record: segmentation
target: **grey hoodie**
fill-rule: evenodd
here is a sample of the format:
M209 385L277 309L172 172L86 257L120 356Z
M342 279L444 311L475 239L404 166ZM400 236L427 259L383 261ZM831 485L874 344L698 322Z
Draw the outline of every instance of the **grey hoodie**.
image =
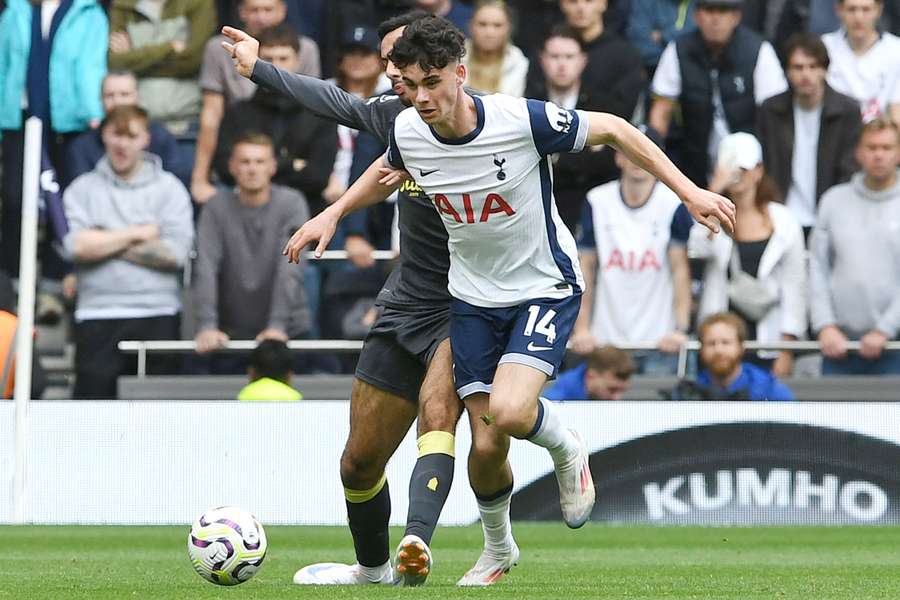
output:
M123 180L115 174L105 155L98 163L95 169L76 178L64 193L64 204L70 230L64 240L64 246L69 255L73 255L74 239L78 232L88 229L118 229L137 224L157 223L161 229L160 237L172 250L179 265L183 265L192 246L194 235L191 201L187 191L174 175L163 170L159 157L145 153L142 167L130 180ZM94 263L76 265L78 280L76 320L95 319L135 318L177 314L181 308L178 273L151 269L115 257Z
M892 188L878 192L865 188L862 172L855 174L850 182L832 187L821 198L815 227L810 240L811 321L815 331L834 323L851 339L857 339L872 329L877 329L892 339L896 338L900 327L900 169L898 178Z

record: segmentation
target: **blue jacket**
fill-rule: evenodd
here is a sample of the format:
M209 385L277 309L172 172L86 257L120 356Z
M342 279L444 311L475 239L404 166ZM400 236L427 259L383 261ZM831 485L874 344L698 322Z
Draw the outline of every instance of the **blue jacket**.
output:
M150 141L146 151L161 157L163 170L171 172L188 188L190 187L191 167L188 161L184 160L178 142L172 134L160 124L151 122L149 126ZM106 154L99 130L89 130L76 137L68 147L69 173L71 180L94 169L99 161Z
M49 78L51 120L54 131L61 133L86 130L90 120L103 118L100 89L107 67L108 35L108 20L101 6L94 0L74 0L72 7L62 20L53 42L50 59ZM0 17L0 129L18 130L22 128L22 99L26 84L28 59L31 42L32 6L28 0L9 0L6 8Z
M741 373L737 378L725 391L730 394L742 390L746 390L750 400L788 401L794 400L794 396L791 390L770 372L750 363L744 362L741 366ZM698 374L697 382L702 385L714 388L709 372L705 369Z
M629 40L640 52L642 63L645 67L656 67L664 48L679 35L697 29L693 18L694 4L691 0L633 0L626 33ZM657 44L651 37L652 31L660 31L662 40Z
M585 383L585 376L587 368L587 363L583 363L577 367L567 371L560 373L555 383L548 389L543 392L542 395L545 399L557 401L564 400L592 400L588 395Z

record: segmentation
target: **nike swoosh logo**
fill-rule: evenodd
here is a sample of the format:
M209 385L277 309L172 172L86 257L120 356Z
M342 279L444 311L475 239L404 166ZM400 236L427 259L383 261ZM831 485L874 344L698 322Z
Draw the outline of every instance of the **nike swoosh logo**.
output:
M420 175L422 177L424 177L436 172L440 170L439 169L425 170L419 169Z
M527 350L534 352L545 351L554 349L552 347L536 346L533 342L529 342L527 346Z

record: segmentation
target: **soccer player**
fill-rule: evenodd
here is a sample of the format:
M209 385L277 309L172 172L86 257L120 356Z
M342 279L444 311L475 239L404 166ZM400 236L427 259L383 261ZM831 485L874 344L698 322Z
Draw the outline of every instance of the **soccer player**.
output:
M449 314L447 233L425 193L411 181L399 190L400 262L378 297L384 311L366 339L359 361L351 397L350 432L341 461L341 477L344 485L348 519L358 561L356 565L314 564L298 571L293 581L303 584L392 583L388 529L391 502L383 469L415 419L418 402L419 459L411 477L407 534L421 540L421 549L427 549L452 481L454 465L454 435L462 407L453 385L448 325ZM227 26L222 32L233 42L225 46L240 74L289 96L309 110L344 125L369 132L386 144L395 117L410 105L399 72L386 57L406 25L428 13L418 11L393 18L380 25L381 52L396 93L364 101L318 79L283 71L258 58L258 42L245 33ZM485 550L474 567L460 581L460 585L488 585L497 581L519 558L508 517L513 478L506 459L508 440L479 418L488 407L475 405L477 399L466 402L474 441L468 461L469 480L477 499L485 537ZM429 555L409 554L405 583L423 583L431 568Z
M550 404L537 398L548 377L555 376L577 313L583 284L574 240L559 218L553 199L549 156L556 152L581 150L585 145L611 144L674 190L697 220L718 233L719 223L733 229L734 207L727 199L694 186L643 134L623 120L608 114L561 109L553 104L498 95L481 98L465 93L464 36L441 17L422 17L407 26L389 54L414 105L396 117L387 156L375 161L341 199L299 229L284 248L289 260L296 261L307 244L317 240L316 255L324 250L342 216L355 209L384 200L403 180L395 168L411 174L430 197L448 232L450 253L449 289L451 296L450 332L456 390L463 401L488 401L487 420L503 434L533 442L549 450L557 474L563 518L570 527L580 527L590 516L595 498L586 449L577 435L564 427ZM402 571L419 545L404 538L398 550L398 570Z

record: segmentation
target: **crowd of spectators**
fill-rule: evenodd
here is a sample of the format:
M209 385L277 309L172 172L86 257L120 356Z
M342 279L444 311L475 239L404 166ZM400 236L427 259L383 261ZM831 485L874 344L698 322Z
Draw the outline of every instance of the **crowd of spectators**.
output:
M14 280L18 277L25 119L34 115L43 121L44 188L58 186L67 223L45 227L40 248L39 318L51 318L59 298L73 307L77 397L115 397L115 375L129 368L116 346L119 340L195 338L199 356L176 367L163 361L153 368L244 373L248 361L207 356L230 339L360 338L373 315L372 301L388 269L372 259L373 250L397 248L397 230L391 205L368 208L349 221L334 239L351 257L344 263L288 265L279 252L291 230L338 198L382 147L373 138L332 122L237 73L222 45L221 25L238 26L260 41L259 57L283 69L319 78L363 99L391 91L382 69L377 26L381 20L415 8L446 17L467 34L468 90L549 100L565 108L610 112L638 124L694 182L732 198L739 212L735 234L712 236L695 224L673 193L608 146L553 158L559 215L579 238L587 285L572 341L575 352L594 357L576 378L600 390L598 347L644 343L655 347L613 360L610 397L629 374L674 374L677 352L705 318L707 334L733 323L715 316L729 310L744 321L738 341L820 340L825 373L900 374L900 353L882 353L900 330L900 39L900 0L183 0L0 0L0 177L0 270ZM789 352L742 353L740 363L779 376L792 375L795 357ZM293 369L340 369L339 360L292 364ZM847 340L861 340L860 352L847 352Z

